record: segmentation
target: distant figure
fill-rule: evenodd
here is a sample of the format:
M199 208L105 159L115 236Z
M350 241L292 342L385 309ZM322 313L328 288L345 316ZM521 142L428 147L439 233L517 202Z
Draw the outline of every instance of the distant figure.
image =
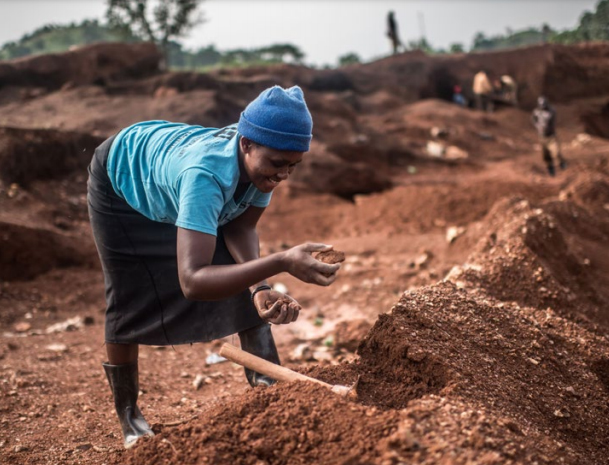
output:
M502 75L499 82L501 91L503 97L506 102L516 106L518 102L517 99L517 84L515 80L511 76L507 75Z
M561 169L566 169L566 163L561 153L560 145L556 135L556 112L549 104L548 100L544 97L540 96L537 101L537 107L533 110L532 117L532 121L537 130L542 150L543 159L546 164L548 172L551 176L555 176L555 164L559 165Z
M462 92L462 90L461 86L457 85L456 84L453 88L453 95L452 99L453 103L454 103L462 107L466 107L468 103Z
M493 98L494 88L487 72L483 70L481 70L474 76L472 88L477 109L491 113L494 109L494 105Z
M401 46L403 49L403 45L400 40L398 35L397 24L394 17L394 11L389 11L387 19L387 35L391 41L393 50L393 54L398 53L398 50Z

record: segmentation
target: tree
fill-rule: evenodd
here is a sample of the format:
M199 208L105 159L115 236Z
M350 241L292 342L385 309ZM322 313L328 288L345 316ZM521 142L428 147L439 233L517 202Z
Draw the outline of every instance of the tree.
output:
M449 49L450 53L456 54L457 53L463 53L465 52L463 44L459 43L455 43L451 44Z
M298 47L291 44L275 44L267 47L264 47L257 50L263 62L264 61L274 63L288 62L301 63L305 55Z
M130 28L133 33L149 41L156 43L165 57L168 51L171 39L182 37L192 28L203 21L203 17L195 15L197 9L202 0L108 0L106 16L110 25Z
M346 66L348 65L362 63L358 54L352 52L341 56L339 58L339 66Z

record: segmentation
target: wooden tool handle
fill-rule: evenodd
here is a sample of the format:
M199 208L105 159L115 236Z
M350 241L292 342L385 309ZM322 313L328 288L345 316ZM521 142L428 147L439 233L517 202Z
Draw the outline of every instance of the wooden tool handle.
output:
M267 361L242 350L228 343L224 343L220 349L219 355L238 364L279 381L289 382L294 381L305 381L317 383L331 389L333 386L317 379L312 378L276 364Z

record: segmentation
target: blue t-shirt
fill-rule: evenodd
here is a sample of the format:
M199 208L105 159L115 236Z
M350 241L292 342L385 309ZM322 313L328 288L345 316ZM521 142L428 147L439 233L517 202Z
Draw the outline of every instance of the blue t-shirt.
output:
M251 205L265 208L270 202L271 194L262 193L251 184L239 199L232 199L239 181L238 142L239 136L235 125L219 129L162 121L148 121L135 124L121 131L113 143L108 157L107 168L109 177L115 192L134 209L151 220L175 224L180 227L213 235L217 235L217 229L239 216Z

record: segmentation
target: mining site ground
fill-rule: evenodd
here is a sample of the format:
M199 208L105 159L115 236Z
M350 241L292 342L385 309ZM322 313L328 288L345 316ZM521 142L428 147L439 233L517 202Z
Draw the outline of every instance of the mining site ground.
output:
M331 73L288 66L218 72L199 77L193 73L127 72L130 54L141 58L154 53L132 46L100 45L86 50L7 63L0 73L0 458L2 464L140 464L159 463L272 465L277 464L609 464L609 141L593 130L606 123L602 110L609 102L608 45L583 47L543 47L443 61L409 53ZM103 279L88 224L86 197L87 163L96 144L132 121L156 118L221 127L235 120L243 106L269 84L302 85L317 129L311 153L290 182L278 187L259 227L263 255L308 241L329 243L347 255L336 282L325 289L308 285L283 274L270 279L303 304L298 322L273 328L283 365L333 384L349 385L358 380L355 399L343 398L319 386L294 383L251 389L241 367L214 357L223 341L239 345L237 336L201 345L140 348L140 407L157 435L126 452L101 363L105 361ZM426 78L446 74L466 87L469 72L484 61L502 73L507 65L524 86L521 108L500 107L492 115L454 106L429 89ZM554 177L547 176L529 115L536 92L548 93L558 112L558 133L568 165ZM66 70L60 64L106 54L121 58ZM35 78L54 66L67 74L47 81ZM428 151L430 141L454 148L439 156ZM571 82L568 94L560 98L554 79ZM532 62L541 63L548 63L539 76L526 72ZM445 139L433 138L434 127L445 130Z

